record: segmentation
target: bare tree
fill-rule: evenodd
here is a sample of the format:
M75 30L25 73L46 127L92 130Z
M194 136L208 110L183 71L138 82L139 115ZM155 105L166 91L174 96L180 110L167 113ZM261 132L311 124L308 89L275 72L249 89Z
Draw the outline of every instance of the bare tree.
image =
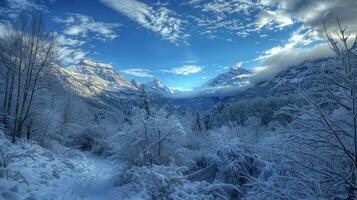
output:
M356 175L357 165L357 109L356 105L357 95L357 47L356 38L352 38L346 31L347 27L342 27L340 21L336 20L340 31L334 36L325 30L330 47L335 54L337 59L330 59L325 65L313 70L316 74L316 78L314 78L312 87L308 88L297 87L307 104L304 108L293 106L288 109L288 113L297 118L291 126L290 138L293 142L289 143L289 149L294 153L287 156L294 161L302 168L314 172L319 179L325 190L330 196L339 194L341 190L345 190L348 195L347 199L356 199L355 193L357 189Z
M21 137L26 128L30 122L29 116L34 104L36 93L38 91L39 81L45 74L45 70L53 63L55 52L55 41L53 37L46 32L42 16L36 16L28 17L22 14L19 18L13 29L9 31L5 38L1 41L2 72L7 75L4 78L4 89L3 110L5 118L13 119L10 127L12 132L12 142L15 142L16 137Z

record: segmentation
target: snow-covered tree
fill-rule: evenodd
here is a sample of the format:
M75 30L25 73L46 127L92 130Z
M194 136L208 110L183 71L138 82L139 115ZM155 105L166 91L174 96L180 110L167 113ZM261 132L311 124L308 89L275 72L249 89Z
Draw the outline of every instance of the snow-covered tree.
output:
M142 86L139 100L140 102L140 106L139 104L140 109L144 111L147 117L147 118L151 116L151 113L149 103L149 99L146 92L144 86L143 88Z
M198 134L202 133L204 130L204 123L203 123L200 115L197 111L194 115L195 115L194 120L192 127L192 131Z
M302 170L306 170L314 173L322 185L323 192L330 197L342 194L348 194L348 199L356 199L357 182L356 178L357 168L357 74L357 47L356 38L351 38L346 29L342 27L338 20L339 32L335 35L326 32L330 46L337 58L325 66L322 66L314 70L318 75L316 79L312 80L314 86L309 89L298 87L298 89L307 103L306 107L294 106L287 109L288 113L296 119L290 126L289 143L287 156L297 164Z
M13 29L8 31L4 39L1 40L1 73L4 75L2 80L3 96L3 112L4 118L11 118L5 122L11 121L11 124L6 124L6 126L12 130L12 142L15 142L16 137L21 137L24 132L31 122L30 117L31 109L33 108L36 97L36 93L39 88L40 79L44 76L46 69L50 67L54 59L55 49L55 40L46 32L42 16L33 16L29 18L23 14L19 18Z
M185 133L180 121L174 116L169 114L164 110L162 109L156 112L152 111L149 117L146 112L141 110L137 110L130 120L134 123L115 136L117 140L120 149L119 151L120 157L130 161L132 163L138 165L168 164L176 158L179 154L176 154L181 147L181 141Z

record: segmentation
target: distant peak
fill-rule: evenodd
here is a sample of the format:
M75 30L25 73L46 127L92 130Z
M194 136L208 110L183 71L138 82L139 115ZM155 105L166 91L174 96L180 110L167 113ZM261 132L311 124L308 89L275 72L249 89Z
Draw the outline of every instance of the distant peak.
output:
M242 63L241 62L236 64L230 69L236 70L241 69Z
M136 80L134 79L129 82L136 87L140 87L141 84Z
M251 74L252 73L248 70L242 67L240 63L237 64L232 67L231 66L230 72L235 73L247 74Z
M113 66L109 65L111 64L102 63L86 58L85 59L81 61L81 64L85 66L91 67L95 67L104 68L113 69Z
M162 87L163 85L163 84L160 80L156 79L152 81L154 82L153 83L157 86Z

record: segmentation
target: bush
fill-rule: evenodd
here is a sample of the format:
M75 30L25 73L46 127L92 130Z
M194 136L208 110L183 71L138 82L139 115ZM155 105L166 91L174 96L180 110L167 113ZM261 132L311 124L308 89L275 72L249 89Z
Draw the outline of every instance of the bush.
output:
M119 176L117 183L120 186L125 185L135 189L138 193L139 191L142 199L161 199L165 200L167 199L174 200L191 199L196 200L205 199L209 200L222 199L229 199L229 194L225 191L232 190L238 191L238 188L227 184L213 184L206 182L190 182L183 173L188 169L183 167L171 166L159 166L155 165L152 167L133 167Z

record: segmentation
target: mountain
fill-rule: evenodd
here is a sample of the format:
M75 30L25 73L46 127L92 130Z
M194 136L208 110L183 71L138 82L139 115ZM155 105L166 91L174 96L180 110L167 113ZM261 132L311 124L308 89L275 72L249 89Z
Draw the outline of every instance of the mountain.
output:
M119 92L125 90L135 90L135 87L129 82L124 79L111 65L107 64L101 63L87 59L86 59L77 65L66 68L62 68L65 74L71 79L71 83L75 83L76 84L83 89L86 88L88 89L89 95L93 95L107 91L114 92Z
M113 66L88 59L85 59L78 64L65 68L59 68L65 83L69 87L74 91L82 96L91 97L100 97L100 98L121 100L128 99L135 99L141 92L143 87L149 96L153 96L170 97L173 93L173 91L158 80L143 84L140 83L135 80L129 81L125 80L116 70Z
M205 83L200 87L203 88L221 88L233 86L241 87L249 83L249 79L253 74L249 71L243 68L238 65L237 65L233 67L228 71L222 74L221 74Z
M163 95L164 96L168 97L174 94L174 91L168 87L163 84L160 80L159 80L156 79L151 82L143 84L143 86L148 93L159 94Z

